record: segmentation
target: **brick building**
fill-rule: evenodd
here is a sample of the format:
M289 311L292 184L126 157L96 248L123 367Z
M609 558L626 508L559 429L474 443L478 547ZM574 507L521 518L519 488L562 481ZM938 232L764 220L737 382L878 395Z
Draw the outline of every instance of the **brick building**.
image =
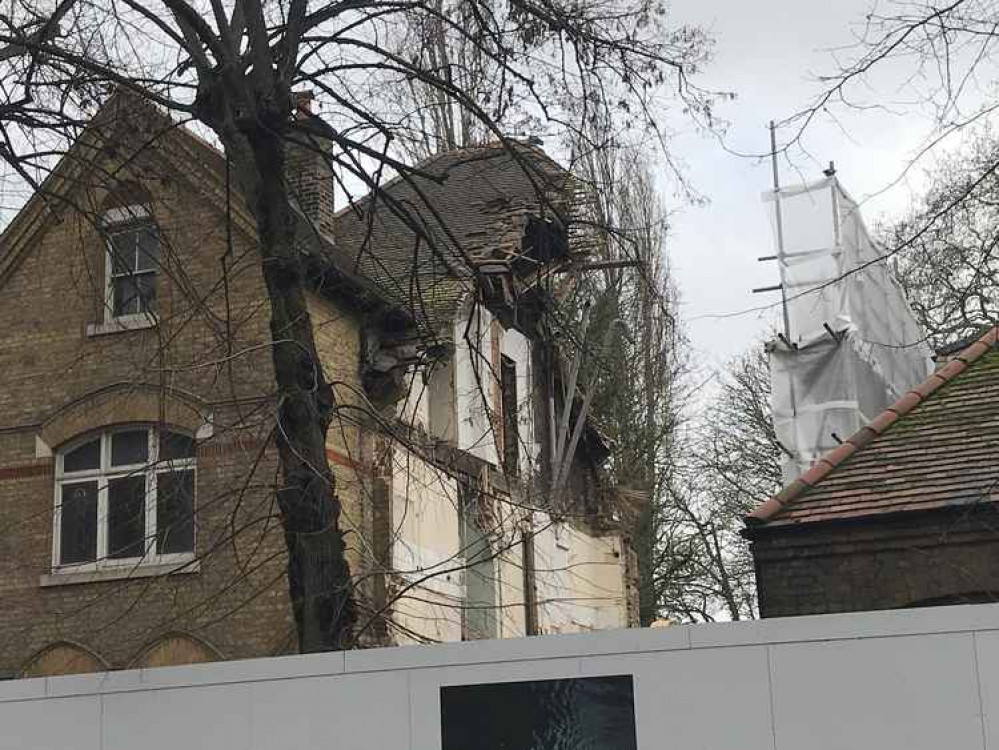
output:
M279 473L272 438L275 408L267 301L249 213L227 183L224 156L150 106L120 94L111 99L0 239L0 675L38 675L288 653L295 644L285 573L284 544L273 496ZM361 614L358 641L363 644L438 641L627 626L635 617L633 556L618 518L617 496L599 471L607 449L590 425L573 456L565 501L545 511L536 480L551 463L544 405L558 383L557 343L545 339L540 323L537 270L568 262L565 219L548 195L570 195L565 174L536 148L486 146L442 156L421 166L448 180L388 184L382 194L412 206L417 189L440 214L424 220L440 242L432 249L382 203L367 199L334 213L332 176L320 154L292 152L289 180L298 194L302 261L310 275L309 308L326 379L334 385L337 413L326 448L336 474ZM490 267L494 284L482 287L467 262Z
M745 534L750 540L755 563L761 616L770 617L999 600L999 331L998 327L981 337L796 480L748 516Z

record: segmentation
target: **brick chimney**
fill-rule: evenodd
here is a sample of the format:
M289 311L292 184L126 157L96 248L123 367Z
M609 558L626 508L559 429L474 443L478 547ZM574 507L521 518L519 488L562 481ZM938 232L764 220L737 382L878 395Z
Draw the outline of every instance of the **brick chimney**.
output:
M311 142L307 129L294 132L295 142L289 144L287 154L287 180L292 194L305 214L322 233L332 236L334 208L334 181L332 171L323 152L329 153L333 145L324 139L316 138ZM315 118L313 111L314 94L310 91L295 92L296 120L305 121Z

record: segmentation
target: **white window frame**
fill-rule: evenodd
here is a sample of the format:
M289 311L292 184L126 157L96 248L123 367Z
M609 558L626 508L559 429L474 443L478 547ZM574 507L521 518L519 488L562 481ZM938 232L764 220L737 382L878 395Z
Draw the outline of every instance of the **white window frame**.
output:
M154 326L158 320L155 310L115 316L114 311L114 258L115 252L110 236L105 236L104 311L104 325L90 332L93 334L144 328ZM107 235L111 235L132 225L148 224L156 228L150 211L143 205L129 205L108 210L102 216L103 228ZM159 268L154 273L159 281Z
M195 560L197 545L197 531L196 514L192 521L194 528L193 549L189 552L156 554L157 487L159 474L188 470L193 472L192 507L197 507L197 457L158 461L160 426L142 423L120 425L80 437L60 449L55 458L54 508L53 521L52 570L54 574L136 569L140 567L182 564ZM141 472L146 476L144 554L140 557L108 559L107 555L108 533L109 480L135 475ZM96 480L98 484L96 561L61 564L62 491L63 485ZM111 437L114 433L146 430L148 443L147 461L139 464L111 466ZM63 470L65 454L93 440L96 436L100 442L100 468L67 473Z

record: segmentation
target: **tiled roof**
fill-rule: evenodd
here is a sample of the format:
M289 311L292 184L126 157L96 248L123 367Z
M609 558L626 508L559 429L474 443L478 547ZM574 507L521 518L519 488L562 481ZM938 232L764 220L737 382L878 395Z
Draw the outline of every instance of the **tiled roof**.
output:
M832 520L841 520L999 500L999 327L994 328L842 444L824 456L803 475L745 517L747 525L773 527Z
M470 260L493 254L501 246L513 250L524 228L516 219L530 213L552 216L553 195L566 186L567 174L541 151L530 146L492 144L443 153L416 166L434 178L415 175L409 180L396 179L337 214L334 231L336 264L347 272L371 280L391 302L411 311L432 329L451 321L457 306L471 288Z

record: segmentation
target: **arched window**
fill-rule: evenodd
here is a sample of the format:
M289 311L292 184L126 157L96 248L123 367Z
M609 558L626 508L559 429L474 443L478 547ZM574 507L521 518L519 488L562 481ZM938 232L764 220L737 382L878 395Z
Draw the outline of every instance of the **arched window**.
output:
M125 425L74 441L58 452L56 459L54 566L82 570L121 566L133 566L141 562L170 563L190 559L194 554L195 444L193 437L163 428L145 425Z

